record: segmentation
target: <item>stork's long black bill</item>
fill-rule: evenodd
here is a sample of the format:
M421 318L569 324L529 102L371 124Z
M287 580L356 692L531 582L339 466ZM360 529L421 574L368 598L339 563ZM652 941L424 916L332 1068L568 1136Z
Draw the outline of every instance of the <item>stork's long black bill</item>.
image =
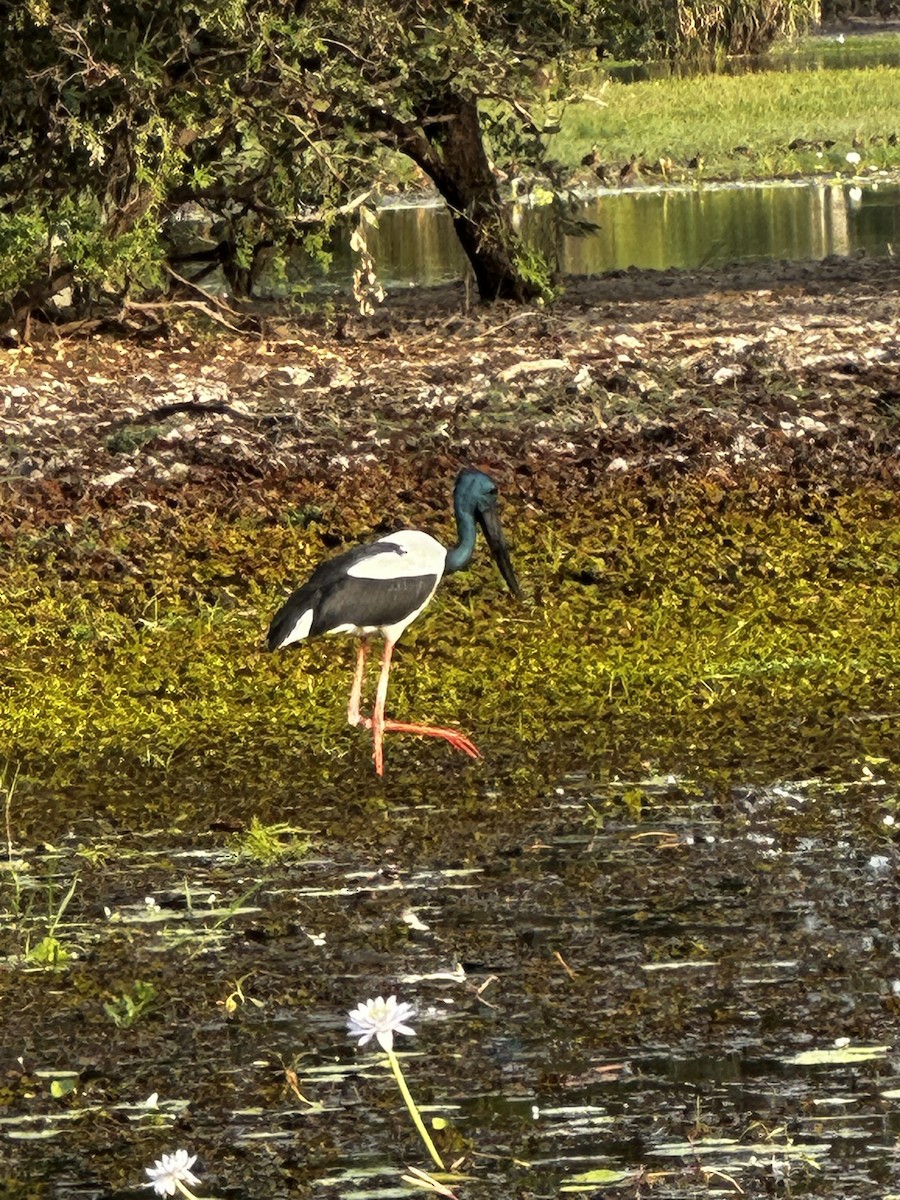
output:
M497 509L494 505L476 509L476 517L480 524L493 556L502 576L513 594L520 599L524 597L515 574L501 526Z

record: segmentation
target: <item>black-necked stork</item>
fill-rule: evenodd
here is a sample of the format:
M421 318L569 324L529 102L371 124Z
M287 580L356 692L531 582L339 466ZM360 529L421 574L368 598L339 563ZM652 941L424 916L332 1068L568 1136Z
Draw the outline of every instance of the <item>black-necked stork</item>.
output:
M454 508L458 533L457 543L448 549L423 531L404 529L345 552L319 565L309 580L289 597L273 618L268 634L268 650L275 650L317 635L348 633L361 638L346 718L353 727L361 724L372 731L376 772L383 775L383 732L398 731L442 738L469 757L480 757L479 751L465 735L452 729L386 720L384 710L393 647L405 628L426 608L443 576L467 567L473 557L478 522L505 581L515 596L522 598L499 521L496 486L487 474L467 468L458 475L454 490ZM369 641L375 634L384 637L384 648L372 719L361 715L359 708Z

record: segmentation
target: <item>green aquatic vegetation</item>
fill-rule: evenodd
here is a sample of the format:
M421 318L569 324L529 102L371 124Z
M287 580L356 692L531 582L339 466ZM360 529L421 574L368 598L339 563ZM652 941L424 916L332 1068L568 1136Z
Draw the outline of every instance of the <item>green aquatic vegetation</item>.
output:
M46 935L34 944L27 944L21 960L26 964L39 967L55 969L65 966L71 956L60 941L51 935Z
M494 771L526 778L552 767L630 770L647 761L662 772L703 770L743 762L844 766L859 754L884 752L891 737L886 714L898 699L894 649L900 540L896 497L874 489L760 506L755 497L649 487L588 496L577 506L514 515L514 558L528 597L523 605L501 591L492 565L481 555L468 573L452 577L398 646L387 707L394 715L463 727L485 754L485 765L461 765L434 746L397 735L386 742L387 780L402 778L406 795L427 799L432 771L463 781ZM257 808L242 848L251 854L308 852L293 822L277 829L286 807L308 827L309 806L345 802L350 779L354 805L385 803L370 771L368 741L344 722L354 651L350 639L324 639L278 655L262 654L263 631L286 590L334 548L335 517L307 527L195 510L158 523L108 512L94 530L95 551L85 560L59 532L24 533L9 544L4 564L9 599L0 628L0 681L9 700L0 713L0 736L17 779L12 832L52 836L46 825L66 816L32 812L31 796L50 787L101 805L108 819L166 826L233 819L232 795ZM372 529L364 509L346 534L350 544ZM113 554L128 559L128 571L107 569ZM90 637L72 635L75 626L89 625Z
M597 1188L603 1186L615 1186L626 1183L635 1176L636 1172L630 1172L605 1168L596 1168L566 1178L560 1186L560 1193L596 1193Z
M246 993L243 987L245 980L250 976L244 976L229 983L230 990L224 1000L216 1002L224 1009L226 1016L231 1017L237 1013L241 1006L248 1003L257 1009L265 1007L265 1002Z
M129 1028L157 1003L158 995L156 987L151 982L136 980L130 993L126 992L103 1005L104 1010L118 1028Z
M14 794L18 775L17 771L10 768L7 763L0 775L0 793L3 799L3 811L4 829L6 844L7 860L11 865L13 858L12 815Z
M59 1073L50 1081L50 1094L55 1099L63 1099L68 1096L73 1095L77 1092L79 1075L76 1071L69 1074L65 1073Z
M0 931L5 927L12 933L20 948L9 957L23 966L55 970L65 967L74 956L74 949L58 936L63 919L78 886L80 876L76 873L61 896L52 865L45 880L37 880L25 862L10 862L0 893Z
M233 836L230 843L232 848L240 857L266 864L289 859L301 859L309 853L312 847L311 839L296 836L303 832L284 822L265 824L254 815L249 826L243 833Z

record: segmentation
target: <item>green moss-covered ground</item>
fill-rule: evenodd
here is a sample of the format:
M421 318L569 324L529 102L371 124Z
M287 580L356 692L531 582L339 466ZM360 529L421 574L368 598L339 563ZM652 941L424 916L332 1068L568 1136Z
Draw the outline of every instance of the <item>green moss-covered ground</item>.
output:
M264 341L173 335L145 348L107 339L6 353L9 387L0 551L0 757L17 781L13 831L46 836L81 814L107 814L114 823L187 826L260 817L304 824L304 814L355 798L420 802L439 781L456 807L479 804L498 780L542 787L574 772L786 777L817 770L854 776L868 756L892 756L897 705L898 446L895 269L891 263L831 263L689 275L640 275L576 286L552 310L460 312L461 296L441 292L420 309L399 298L371 322L332 329L318 321ZM388 712L465 728L485 755L476 765L440 742L389 737L385 782L373 776L367 734L344 723L354 649L347 639L321 640L272 657L261 652L268 622L283 598L327 554L406 524L451 540L450 494L454 473L469 462L494 472L526 600L520 605L504 588L481 543L471 570L451 578L397 647ZM123 449L114 435L126 426L150 433Z
M873 486L799 504L786 497L761 509L756 498L695 483L684 487L610 488L603 494L543 496L539 508L515 491L505 496L505 515L527 600L521 605L505 592L483 549L472 571L448 580L428 612L406 634L397 655L388 707L397 716L463 726L483 749L486 763L474 767L444 746L398 737L388 740L389 777L416 769L486 779L494 772L633 771L642 761L660 772L796 772L841 768L890 748L899 682L896 669L900 532L897 496ZM178 797L251 792L275 806L286 791L345 788L358 779L371 791L368 735L343 723L354 651L346 639L321 640L280 655L261 652L266 625L289 584L299 582L342 534L351 545L375 526L376 495L343 524L337 507L304 525L287 523L274 512L173 509L163 522L107 509L63 527L22 531L4 548L3 685L8 697L0 721L7 770L19 770L18 790L73 791L116 812L135 803L155 817ZM445 512L433 512L423 523L447 539L451 533Z

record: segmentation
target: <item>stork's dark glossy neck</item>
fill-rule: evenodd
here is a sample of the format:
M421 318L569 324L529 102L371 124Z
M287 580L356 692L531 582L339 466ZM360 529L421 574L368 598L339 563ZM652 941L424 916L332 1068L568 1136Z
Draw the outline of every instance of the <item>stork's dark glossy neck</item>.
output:
M457 525L457 543L448 550L445 565L445 575L467 568L473 556L477 530L472 507L455 496L454 507Z

